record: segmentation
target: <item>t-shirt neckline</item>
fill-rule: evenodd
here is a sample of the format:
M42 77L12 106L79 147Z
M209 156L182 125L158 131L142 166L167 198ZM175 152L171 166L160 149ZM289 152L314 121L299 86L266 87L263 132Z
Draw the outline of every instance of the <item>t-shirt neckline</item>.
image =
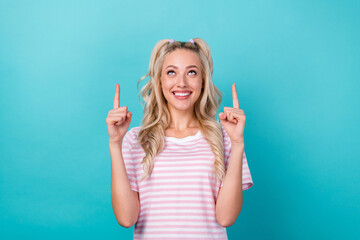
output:
M166 140L174 142L186 142L196 139L200 138L201 134L201 130L199 130L195 135L191 135L184 138L180 138L172 137L164 136Z

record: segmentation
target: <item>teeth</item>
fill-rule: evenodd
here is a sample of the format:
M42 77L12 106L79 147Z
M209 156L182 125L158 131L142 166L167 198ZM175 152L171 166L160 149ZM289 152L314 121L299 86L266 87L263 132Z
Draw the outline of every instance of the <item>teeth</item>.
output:
M190 92L186 93L178 93L174 92L174 95L179 96L186 96L190 95Z

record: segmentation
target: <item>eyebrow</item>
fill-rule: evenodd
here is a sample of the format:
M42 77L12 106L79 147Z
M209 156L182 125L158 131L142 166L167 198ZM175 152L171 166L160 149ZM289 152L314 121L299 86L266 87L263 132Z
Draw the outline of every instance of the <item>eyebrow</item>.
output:
M194 67L198 69L200 69L195 65L190 65L186 67L186 69ZM166 69L170 67L176 68L177 70L178 67L174 65L170 65L166 67Z

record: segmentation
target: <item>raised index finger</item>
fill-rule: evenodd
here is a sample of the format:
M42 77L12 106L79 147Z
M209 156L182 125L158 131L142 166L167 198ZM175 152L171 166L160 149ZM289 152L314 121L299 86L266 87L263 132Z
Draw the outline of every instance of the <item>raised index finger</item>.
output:
M235 82L232 87L233 103L233 108L235 108L239 109L239 103L237 94L236 90L236 87Z
M116 88L114 100L114 103L113 107L114 109L119 108L120 104L120 87L118 83L116 83Z

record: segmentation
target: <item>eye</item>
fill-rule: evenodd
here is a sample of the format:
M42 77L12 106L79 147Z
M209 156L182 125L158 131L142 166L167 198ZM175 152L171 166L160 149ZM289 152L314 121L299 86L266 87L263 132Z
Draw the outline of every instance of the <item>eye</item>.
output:
M166 73L169 75L174 75L176 73L172 70L170 70Z
M196 75L197 74L196 71L192 70L190 70L189 73L191 75Z

